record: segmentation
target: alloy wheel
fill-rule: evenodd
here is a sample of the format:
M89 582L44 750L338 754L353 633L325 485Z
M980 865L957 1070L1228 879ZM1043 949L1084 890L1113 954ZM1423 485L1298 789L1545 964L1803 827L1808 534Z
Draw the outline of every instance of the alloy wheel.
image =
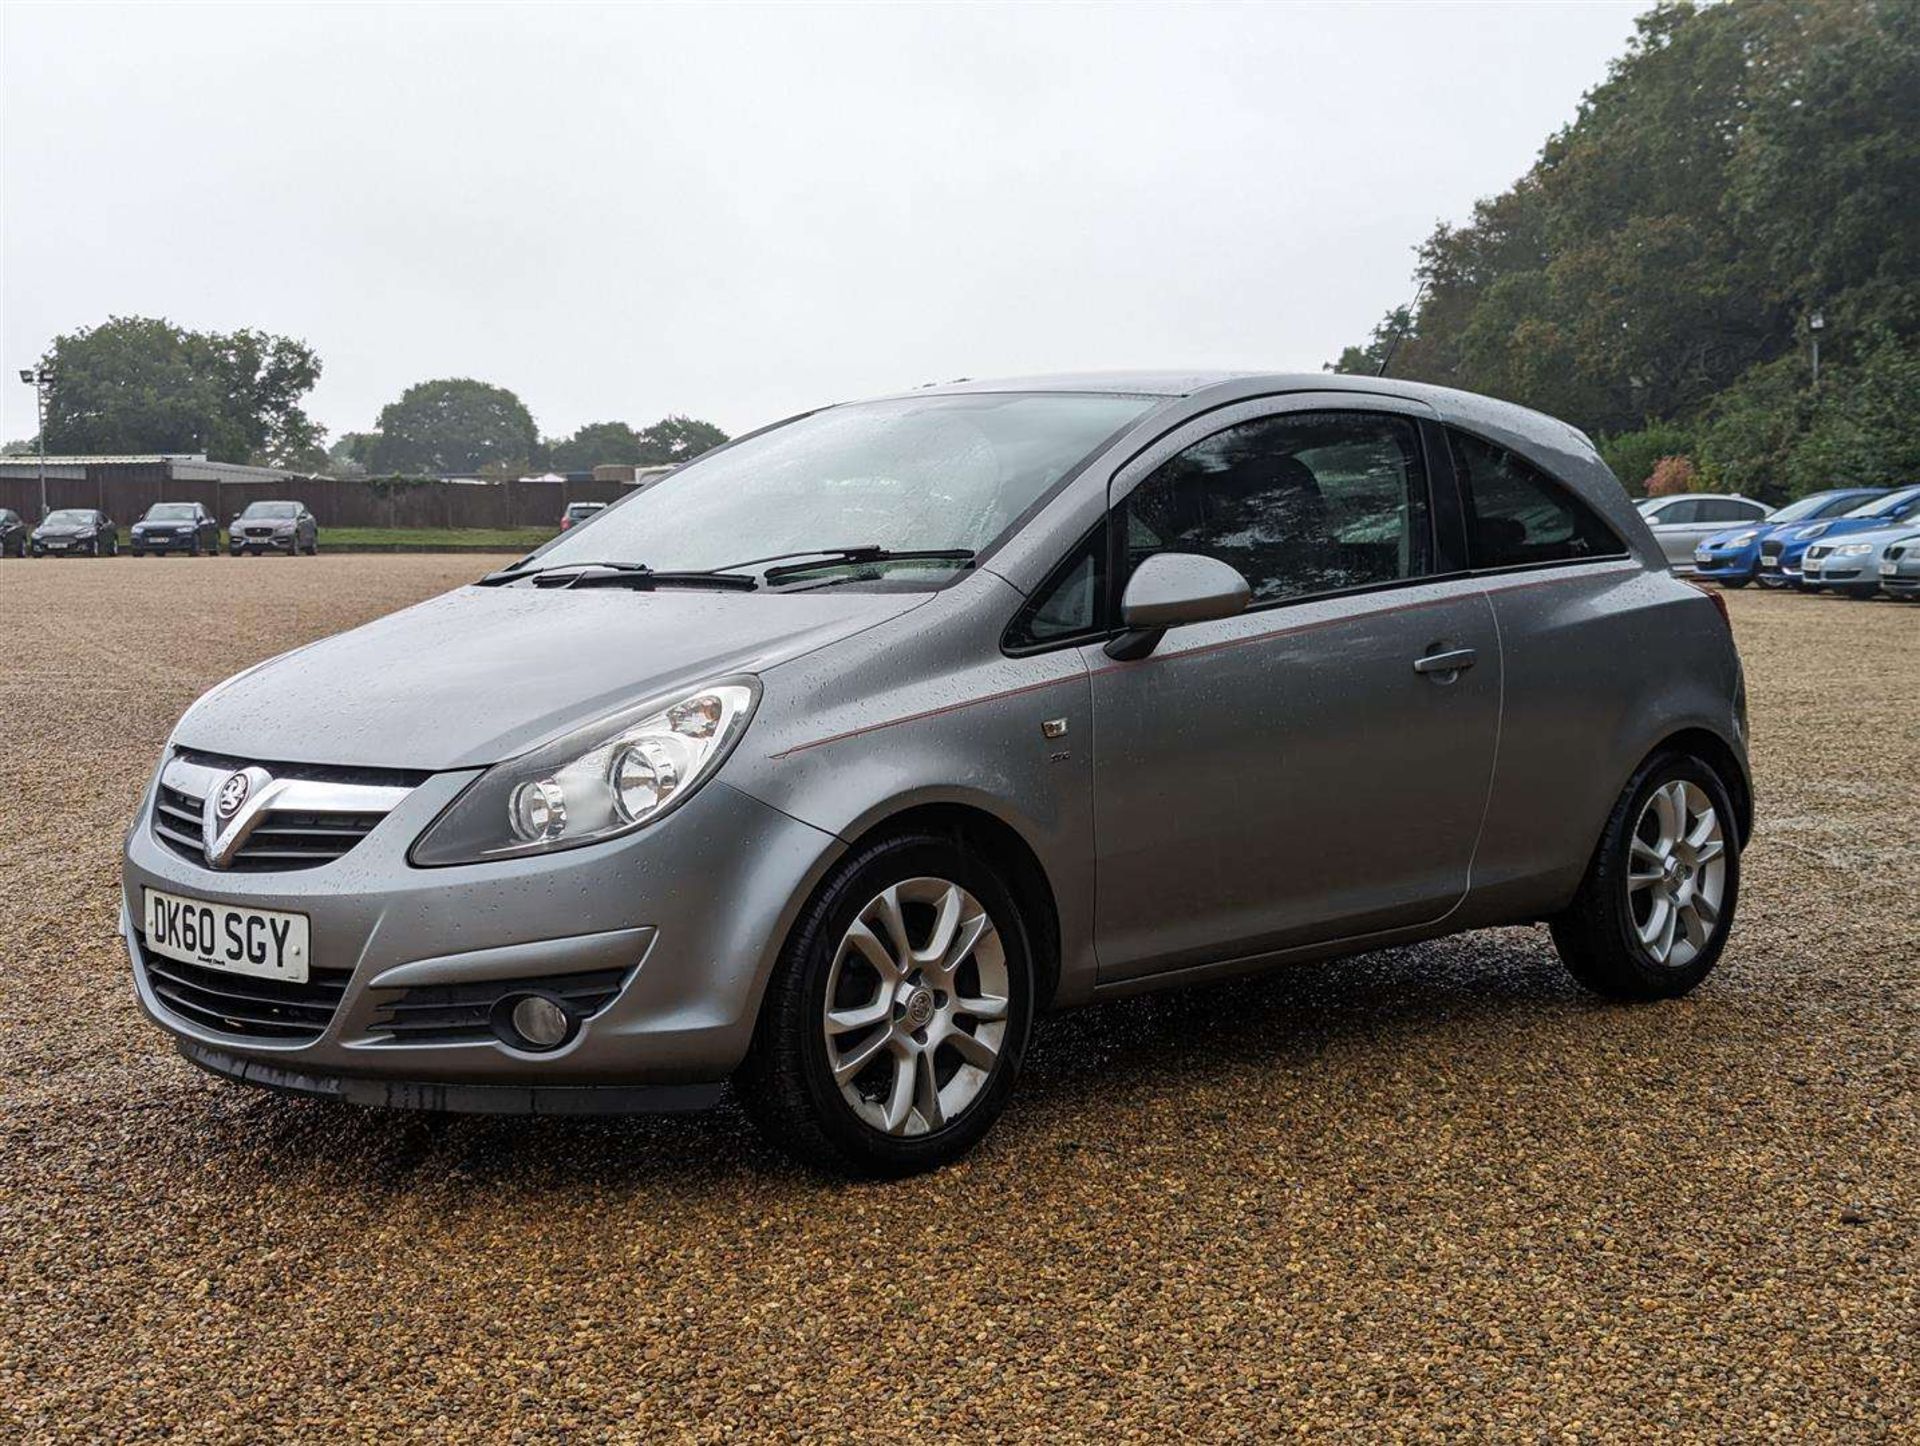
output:
M822 1025L831 1075L844 1100L863 1122L890 1136L921 1136L940 1129L964 1112L985 1090L999 1062L1008 1022L1010 983L1003 940L987 910L970 892L949 880L919 876L884 889L860 910L838 945L827 979Z
M1710 796L1694 783L1678 779L1659 786L1645 804L1631 837L1627 893L1629 915L1639 942L1655 963L1675 968L1686 967L1704 950L1720 917L1726 882L1726 840L1722 822Z

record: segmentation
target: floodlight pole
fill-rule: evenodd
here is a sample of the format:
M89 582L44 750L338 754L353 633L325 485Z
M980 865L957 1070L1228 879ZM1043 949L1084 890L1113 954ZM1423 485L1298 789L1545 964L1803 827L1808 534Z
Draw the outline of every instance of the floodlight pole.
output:
M40 500L40 520L44 522L48 512L46 465L45 425L44 421L46 394L53 377L51 368L43 366L36 369L23 369L19 374L22 381L34 387L36 398L36 426L38 454L38 477Z
M1817 310L1811 314L1808 323L1811 342L1811 383L1813 388L1817 389L1819 383L1820 361L1820 334L1825 326L1824 312Z

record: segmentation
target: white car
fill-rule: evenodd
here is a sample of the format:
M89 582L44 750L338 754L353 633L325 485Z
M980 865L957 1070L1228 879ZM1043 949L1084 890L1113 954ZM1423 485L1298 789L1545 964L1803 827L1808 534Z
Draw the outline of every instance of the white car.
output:
M1644 499L1636 504L1652 531L1674 572L1693 571L1695 547L1706 539L1733 526L1765 520L1773 511L1766 504L1735 494L1690 494Z

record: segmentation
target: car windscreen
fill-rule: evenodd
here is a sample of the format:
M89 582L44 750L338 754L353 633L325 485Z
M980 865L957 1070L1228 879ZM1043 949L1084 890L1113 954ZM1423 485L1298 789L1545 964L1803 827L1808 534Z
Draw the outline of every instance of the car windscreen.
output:
M90 511L74 509L64 509L51 512L45 519L46 525L61 526L71 526L92 525L95 515Z
M146 520L155 521L190 521L195 519L195 510L191 504L156 504L146 513Z
M256 502L249 505L241 515L245 518L259 520L277 519L282 520L295 518L299 511L297 504L289 502Z
M1765 520L1773 524L1798 521L1850 511L1863 503L1858 494L1843 496L1817 495L1800 498L1782 507Z
M981 393L932 395L847 405L804 416L701 458L600 516L588 533L567 533L539 553L540 567L600 561L643 564L660 571L728 568L776 554L857 547L897 551L938 549L984 551L1099 445L1158 402L1158 398L1104 394ZM936 586L951 576L951 562L941 575L921 574L916 586Z

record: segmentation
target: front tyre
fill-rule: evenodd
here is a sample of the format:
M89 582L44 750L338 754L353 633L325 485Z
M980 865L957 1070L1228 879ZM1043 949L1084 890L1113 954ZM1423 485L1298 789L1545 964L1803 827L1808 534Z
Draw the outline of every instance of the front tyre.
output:
M1748 586L1752 579L1744 577L1729 577L1720 580L1723 587L1728 589L1735 590Z
M1621 999L1655 999L1682 996L1706 977L1720 956L1735 913L1740 873L1738 829L1728 790L1717 772L1698 756L1661 751L1641 766L1616 802L1572 905L1550 923L1555 946L1575 979L1598 994Z
M842 862L803 911L769 983L751 1051L735 1083L743 1104L765 1136L804 1164L840 1174L890 1178L932 1169L959 1157L983 1136L1005 1106L1024 1056L1033 1012L1033 966L1027 931L1010 888L987 862L949 836L917 833L883 837Z

